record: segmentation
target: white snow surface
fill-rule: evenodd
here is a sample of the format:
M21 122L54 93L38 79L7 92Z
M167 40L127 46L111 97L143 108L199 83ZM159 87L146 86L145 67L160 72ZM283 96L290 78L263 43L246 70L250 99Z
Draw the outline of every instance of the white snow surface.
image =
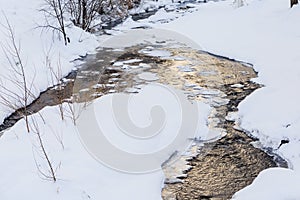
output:
M152 172L135 174L136 173L126 173L115 170L100 163L90 155L81 140L77 129L74 125L71 116L65 112L65 120L61 120L58 106L44 108L39 114L35 114L29 117L30 122L35 121L42 138L43 143L58 179L55 183L45 177L40 171L49 176L49 168L42 153L41 148L35 129L31 125L31 132L27 133L25 127L25 121L21 120L4 134L1 138L0 143L0 156L1 160L0 171L1 180L0 183L0 199L11 199L15 200L28 199L44 199L48 200L61 199L83 200L81 199L137 200L141 199L150 200L154 200L161 199L161 189L164 180L164 176L162 170L156 170ZM180 125L172 126L173 122L181 118L180 107L174 108L174 102L170 105L169 98L163 102L155 91L147 96L156 95L154 103L160 102L164 105L168 107L167 120L171 120L164 129L166 133L161 136L155 136L149 141L139 141L125 136L120 137L120 129L114 120L111 104L113 94L104 96L95 101L96 109L94 110L96 118L101 129L105 130L110 141L119 148L129 151L129 149L140 152L150 152L158 150L171 142L170 138L176 137L176 131ZM134 121L143 125L149 123L149 109L145 111L151 102L150 97L138 104L130 104L131 110L137 117L133 117ZM199 123L197 127L197 135L205 136L208 131L206 120L211 109L208 105L199 102ZM169 94L176 104L178 104L177 99L171 94ZM64 111L69 109L68 104L63 104ZM131 165L139 164L138 160ZM101 140L98 145L102 145ZM80 110L81 114L85 111ZM111 152L102 152L106 154Z
M170 30L188 37L206 51L251 63L258 72L258 77L254 81L266 85L252 94L240 104L238 115L234 117L242 128L260 139L262 147L270 147L277 149L282 139L290 139L289 143L281 146L276 152L288 160L290 169L273 168L262 171L251 185L236 193L233 199L300 199L300 191L297 186L300 185L300 100L299 90L300 80L300 30L299 26L300 6L295 6L290 10L288 0L246 0L244 6L238 8L233 4L233 0L225 0L196 6L197 11L167 24L161 21L163 14L168 18L177 18L172 14L168 14L161 10L157 15L141 22L134 22L130 19L111 32L118 35L122 31L140 25L153 26L157 28ZM45 118L46 124L38 115L34 115L43 133L43 137L51 159L56 167L62 165L57 169L59 180L55 183L41 179L38 174L33 155L35 151L34 145L36 141L32 134L26 134L23 119L0 138L0 156L1 160L0 171L0 199L134 199L160 199L161 186L163 179L162 172L143 175L131 175L119 173L101 165L88 155L80 143L70 119L61 123L57 107L43 109L42 114ZM72 69L73 65L70 61L92 50L99 44L96 37L86 33L75 27L67 28L71 42L67 47L50 32L44 32L34 27L43 22L43 14L37 11L41 8L42 1L38 0L8 1L0 0L1 13L3 11L14 28L15 35L21 46L21 55L26 64L26 72L30 81L35 73L33 94L37 94L48 86L54 84L49 71L45 66L45 54L51 49L51 61L55 69L60 60L63 76ZM8 40L6 36L4 15L0 13L0 32L1 44L5 44ZM8 63L0 49L0 65L1 75L9 74ZM0 122L12 110L0 105ZM17 91L14 85L7 81L2 80L8 89ZM63 135L64 148L60 145L57 135ZM35 159L39 162L44 162L37 155Z
M295 187L300 185L299 175L300 171L300 156L299 152L300 140L300 96L299 92L300 78L300 29L298 23L300 16L300 5L289 8L289 1L277 0L247 0L245 5L237 9L230 0L217 2L210 2L198 7L198 11L162 26L170 30L176 31L191 38L205 50L224 56L252 63L259 77L253 80L265 86L252 94L239 105L238 122L242 128L260 139L262 147L270 147L277 149L282 139L288 139L291 143L282 145L276 152L288 160L290 169L269 169L262 172L252 185L236 194L235 199L300 199L300 191Z
M128 174L119 172L102 165L94 159L82 145L76 129L70 118L61 121L58 107L47 107L39 113L29 117L35 119L39 126L44 146L55 169L58 181L54 183L44 177L39 173L35 163L41 167L39 168L49 176L48 167L43 158L37 138L34 133L26 133L24 120L19 121L13 128L5 132L0 141L0 157L1 159L0 172L1 179L0 184L0 199L7 200L36 199L41 199L52 200L56 199L67 200L109 199L113 200L126 199L160 199L160 194L163 177L162 170L147 174ZM68 105L64 104L65 109L68 109Z
M55 32L53 35L53 30L48 30L38 27L46 25L44 13L39 10L45 8L45 1L39 0L14 0L8 1L4 0L0 0L0 46L5 49L12 45L11 41L8 34L6 18L13 30L16 43L20 50L20 55L25 69L25 73L28 87L33 86L31 92L36 96L48 87L52 85L57 84L58 80L54 78L56 74L61 78L71 71L74 65L71 61L79 57L79 55L85 55L88 51L92 52L99 44L96 37L74 26L66 19L65 21L66 25L71 25L66 30L67 35L70 39L71 42L65 47L62 37L61 40ZM3 51L0 47L0 69L1 73L0 78L0 84L4 85L6 89L22 94L22 89L18 89L9 77L11 77L13 73L4 52L9 53L5 50ZM0 104L0 122L2 123L3 119L13 110L4 105ZM50 70L46 63L47 59L51 60L50 65L52 68L55 75ZM14 99L7 96L7 99L13 103L15 103ZM30 101L34 100L31 96L29 100ZM17 102L18 107L22 105Z
M144 72L140 74L139 73L138 77L143 80L150 81L154 81L159 79L156 74L149 72Z

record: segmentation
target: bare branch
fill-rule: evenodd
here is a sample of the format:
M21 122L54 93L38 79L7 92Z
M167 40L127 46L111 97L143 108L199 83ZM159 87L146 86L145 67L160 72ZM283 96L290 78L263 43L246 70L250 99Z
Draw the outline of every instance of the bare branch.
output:
M36 165L38 170L41 175L48 179L50 179L54 182L58 181L57 180L55 173L55 171L48 155L45 149L45 146L42 139L38 124L34 119L33 117L31 123L32 127L31 128L33 133L36 134L39 146L41 150L43 158L45 159L49 168L48 173L43 172L38 164L37 163L35 158L35 161ZM49 174L51 175L46 175Z
M17 42L16 40L14 31L8 19L4 13L3 14L6 21L6 25L1 25L6 28L8 40L5 45L2 43L0 43L3 52L9 64L9 69L12 73L5 78L6 80L10 82L17 87L19 91L12 91L8 89L4 86L2 81L0 86L2 89L0 92L1 105L2 104L14 110L21 106L25 109L23 113L26 124L26 128L28 133L30 131L28 121L28 114L27 109L29 98L34 95L29 91L33 86L33 79L29 88L27 84L27 79L25 71L25 65L21 57L21 47L20 42ZM16 102L11 102L12 99ZM21 91L21 94L18 92Z

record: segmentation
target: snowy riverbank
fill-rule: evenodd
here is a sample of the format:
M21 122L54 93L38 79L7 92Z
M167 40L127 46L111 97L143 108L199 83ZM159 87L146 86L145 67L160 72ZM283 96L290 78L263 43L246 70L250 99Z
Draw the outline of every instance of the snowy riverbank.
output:
M183 13L168 13L160 9L156 14L148 19L134 22L130 19L109 32L113 34L119 34L133 27L148 26L171 30L182 34L190 38L206 51L251 63L258 72L258 77L255 81L266 86L252 93L239 107L239 112L236 118L237 124L261 141L255 145L276 149L279 147L281 140L289 140L289 144L283 144L276 152L289 161L290 169L268 169L262 172L252 184L236 194L235 199L300 199L300 193L296 186L299 185L300 171L300 105L300 96L298 90L300 83L300 29L298 23L300 16L300 5L289 9L289 1L277 0L246 0L245 6L236 9L231 0L216 2L210 2L206 4L194 5L196 12L180 17ZM44 159L40 158L36 136L26 134L23 119L3 135L0 140L0 156L1 160L0 171L0 199L98 199L102 198L111 199L151 199L160 199L163 180L163 173L159 171L155 173L141 175L123 174L107 168L92 159L81 144L71 119L61 121L58 107L46 107L41 113L42 119L38 113L33 116L38 124L44 138L51 160L57 171L59 180L55 183L44 180L38 175L37 169L48 171ZM25 63L26 77L30 80L27 84L35 86L31 91L36 95L57 81L48 67L44 67L48 55L55 74L66 75L74 66L70 61L89 51L93 52L95 48L99 46L99 38L72 26L68 30L71 42L67 47L53 35L51 31L43 32L39 29L35 29L39 23L43 23L43 14L38 11L41 1L37 0L9 1L0 0L1 9L6 15L0 15L1 26L0 36L2 45L9 45L6 29L5 16L13 28L17 42L20 43L21 56ZM1 76L9 76L10 72L4 52L0 50L0 64ZM2 83L8 90L19 92L15 85L9 80L2 78ZM1 104L0 109L0 122L11 110ZM166 24L166 19L172 19L180 18ZM100 36L101 40L112 36Z
M266 0L262 1L252 0L242 7L236 8L232 5L232 1L213 2L200 6L198 11L190 15L177 20L163 27L176 31L193 39L205 50L225 56L251 63L258 72L258 77L255 81L266 86L251 94L239 107L239 112L237 120L241 127L245 129L254 136L260 138L258 146L278 148L282 139L288 139L290 142L281 146L276 152L288 160L292 170L280 169L271 169L263 171L252 185L237 193L236 199L298 199L300 195L299 190L295 190L295 185L299 185L300 168L300 157L299 153L300 141L300 96L298 87L300 83L300 30L297 24L300 16L300 5L289 9L289 1L275 0Z
M69 62L77 58L81 55L85 56L87 52L94 52L94 49L99 46L99 42L95 36L84 31L79 28L74 26L68 21L69 26L66 31L71 42L65 47L63 40L59 38L57 33L50 28L46 29L41 27L46 25L45 16L41 9L46 7L44 1L38 0L26 0L20 1L16 0L10 1L0 0L0 8L1 12L0 17L0 43L1 47L0 54L0 69L1 73L0 80L0 85L9 91L22 94L24 90L16 85L16 81L20 81L20 77L15 75L13 70L6 55L12 60L16 59L11 53L12 41L9 33L7 21L12 28L15 42L19 50L20 56L24 66L27 85L31 90L32 93L36 98L42 90L43 91L52 85L57 84L58 80L69 73L75 65ZM19 107L24 103L18 101L12 93L5 92L1 93L12 105ZM0 123L9 114L14 111L10 107L0 104ZM31 101L35 98L30 96L28 100Z

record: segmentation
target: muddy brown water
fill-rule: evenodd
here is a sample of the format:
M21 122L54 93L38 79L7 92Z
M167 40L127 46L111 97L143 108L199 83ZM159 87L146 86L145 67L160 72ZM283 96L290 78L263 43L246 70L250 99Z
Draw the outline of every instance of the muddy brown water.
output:
M238 129L238 125L229 116L238 111L237 106L241 101L255 90L261 86L249 81L257 75L250 65L225 58L201 51L197 51L186 47L172 48L162 45L138 45L120 50L112 49L99 49L97 54L87 56L77 70L70 73L60 84L50 88L41 94L27 109L28 114L36 113L46 106L54 106L63 102L82 101L88 101L110 93L122 92L133 93L139 92L142 85L152 82L139 78L139 73L150 72L159 78L155 82L166 84L184 91L191 100L201 101L208 104L213 108L208 119L208 127L217 137L210 141L195 139L189 154L180 157L174 165L167 165L163 167L166 178L162 194L162 199L230 199L234 193L252 183L258 173L267 168L280 166L287 167L286 162L276 155L271 155L260 149L255 148L251 143L257 141L243 131ZM13 126L18 120L22 119L24 109L19 109L4 120L4 123L0 125L0 132ZM170 56L154 56L150 53L156 50L168 52Z

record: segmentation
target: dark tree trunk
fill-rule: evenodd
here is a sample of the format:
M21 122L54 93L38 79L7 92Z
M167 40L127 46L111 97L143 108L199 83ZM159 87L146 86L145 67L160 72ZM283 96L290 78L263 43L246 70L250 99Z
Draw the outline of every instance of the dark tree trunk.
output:
M82 0L82 29L84 29L84 31L87 27L86 28L87 20L87 2L86 0Z
M62 4L61 0L59 0L57 1L58 5L58 11L56 11L56 16L58 20L60 25L60 29L63 35L64 41L66 46L68 42L68 39L65 28L63 14L63 10L62 6L61 2Z
M292 5L298 4L298 0L290 0L291 6L292 7L294 6Z
M80 25L81 15L81 8L82 4L81 0L78 0L78 10L77 11L78 15L76 21L76 25L80 26L78 25Z

